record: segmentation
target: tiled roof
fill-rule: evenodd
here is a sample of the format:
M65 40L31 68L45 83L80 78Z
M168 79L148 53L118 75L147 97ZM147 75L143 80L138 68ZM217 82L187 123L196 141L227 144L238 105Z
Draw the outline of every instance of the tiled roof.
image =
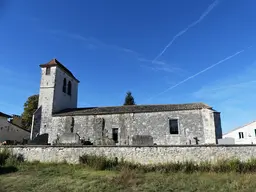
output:
M17 127L18 128L30 133L31 131L20 126L12 123L13 122L9 122L10 124Z
M0 116L2 117L11 118L11 116L4 113L0 112Z
M96 107L80 108L66 109L52 115L55 116L70 116L89 115L112 114L131 113L139 113L154 112L171 111L190 110L203 109L203 108L207 109L211 109L213 108L208 105L203 103L191 103L187 104L176 104L156 105L128 105L122 106L102 107Z
M55 58L53 59L47 63L45 64L41 64L40 67L46 67L57 66L59 67L63 70L69 75L73 78L78 82L79 82L79 80L75 78L75 77L71 72L70 70L69 70L62 64L56 59Z

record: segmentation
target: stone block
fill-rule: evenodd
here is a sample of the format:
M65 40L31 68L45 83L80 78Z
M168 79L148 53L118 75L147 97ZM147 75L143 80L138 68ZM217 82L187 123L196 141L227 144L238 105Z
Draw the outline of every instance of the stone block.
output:
M154 145L153 138L152 136L148 135L134 135L132 138L132 145L139 145L143 146Z
M31 145L46 145L48 144L48 140L49 136L46 132L45 134L37 135L34 139L29 141L28 144Z
M74 133L63 133L60 137L59 135L58 143L61 144L80 144L81 142L80 143L80 138L78 134Z
M96 139L102 139L104 135L104 132L105 122L103 118L96 118L94 125L94 135Z

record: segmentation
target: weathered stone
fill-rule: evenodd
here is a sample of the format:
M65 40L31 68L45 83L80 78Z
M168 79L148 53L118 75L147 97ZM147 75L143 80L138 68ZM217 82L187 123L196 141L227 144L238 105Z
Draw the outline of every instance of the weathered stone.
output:
M112 139L108 138L104 138L102 139L96 140L94 144L95 145L115 145L115 143Z
M94 133L94 136L95 140L101 140L103 138L104 134L104 125L105 127L104 123L104 119L102 118L97 118L96 117L95 122L93 126L94 130L93 129Z
M66 116L68 117L65 117L65 128L64 129L65 133L73 133L74 131L74 118L70 116Z
M206 110L194 110L172 111L161 112L143 113L112 114L100 115L74 116L74 129L78 132L81 137L89 138L94 144L104 136L105 137L112 138L113 128L118 128L118 145L132 145L132 135L152 135L154 142L158 145L172 145L187 144L196 145L195 136L198 140L198 144L216 144L218 138L217 138L215 133L221 129L220 125L214 123L214 117L219 115L212 115L216 112L208 109ZM64 131L63 122L66 117L52 117L52 127L55 127L51 131L52 139L56 139L57 133L61 133ZM168 120L173 118L178 119L179 127L178 125L179 133L177 134L170 134L169 122Z
M80 138L78 134L74 133L63 133L60 137L59 135L58 143L61 144L80 144L81 142L80 143Z
M48 143L48 138L49 136L46 132L45 134L39 135L39 134L32 140L30 140L28 144L33 145L47 145Z
M152 136L148 135L136 135L132 137L132 145L140 145L145 146L145 145L147 146L154 145L153 138Z
M48 145L44 146L9 146L9 149L15 154L22 154L27 161L56 162L61 162L66 161L69 163L79 163L79 156L86 154L91 155L105 156L111 158L115 158L122 159L129 162L145 164L155 164L173 162L182 162L191 161L199 163L200 162L215 162L219 160L238 159L242 161L246 161L252 158L256 158L256 145L213 145L208 146L204 145L184 146L141 146L137 147L131 146L123 146L119 147L115 146L67 146L63 147L59 146L51 146ZM5 148L7 147L0 147L0 150Z

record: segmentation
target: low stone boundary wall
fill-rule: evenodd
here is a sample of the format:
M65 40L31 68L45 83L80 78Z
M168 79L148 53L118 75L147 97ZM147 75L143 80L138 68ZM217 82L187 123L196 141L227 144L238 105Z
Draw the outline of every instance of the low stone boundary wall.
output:
M55 146L33 146L29 145L27 146L0 146L0 150L7 148L13 151L14 154L22 154L27 161L54 162L61 162L65 161L69 163L79 163L79 156L86 154L99 155L99 156L103 155L109 157L117 157L119 160L123 158L126 162L127 161L135 163L148 164L155 164L160 163L175 162L179 161L182 162L186 161L203 162L207 161L211 162L215 162L222 159L238 159L242 161L245 161L252 158L256 158L256 145L213 145L209 146L205 145L189 146L123 146Z

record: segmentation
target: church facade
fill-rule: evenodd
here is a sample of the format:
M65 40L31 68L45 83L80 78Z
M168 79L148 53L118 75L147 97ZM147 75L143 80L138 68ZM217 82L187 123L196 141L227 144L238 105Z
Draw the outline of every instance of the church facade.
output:
M82 139L90 142L96 145L103 145L107 144L116 145L133 145L137 144L160 145L178 145L201 144L217 144L218 139L222 138L222 133L220 113L216 111L211 107L206 104L202 103L174 104L160 105L141 105L123 106L103 107L77 108L77 97L79 81L75 77L68 69L57 60L54 59L47 63L40 65L41 69L41 78L38 108L34 114L31 135L31 140L35 139L38 135L47 134L49 143L53 144L57 142L72 143Z

